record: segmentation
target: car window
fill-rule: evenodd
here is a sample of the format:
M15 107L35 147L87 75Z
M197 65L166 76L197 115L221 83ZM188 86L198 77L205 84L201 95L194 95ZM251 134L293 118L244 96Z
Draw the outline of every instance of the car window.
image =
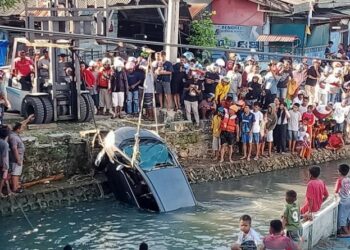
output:
M174 161L169 151L167 146L159 141L146 139L147 140L141 140L139 148L140 154L140 160L139 165L144 171L149 171L155 168L159 168L170 167L175 165ZM132 140L122 146L122 150L131 158L133 153L134 141Z

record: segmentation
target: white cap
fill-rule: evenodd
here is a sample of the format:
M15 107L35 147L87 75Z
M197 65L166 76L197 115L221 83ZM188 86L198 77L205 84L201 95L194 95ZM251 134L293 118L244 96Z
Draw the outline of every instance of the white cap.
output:
M225 65L225 61L221 58L220 58L216 60L216 64L222 67L226 66Z
M129 57L127 61L130 62L135 62L138 60L134 57Z
M256 51L257 50L253 48L251 49L250 50L251 53L255 53Z
M89 67L93 67L96 66L96 62L94 61L90 61L89 63Z
M121 60L115 59L113 64L115 68L116 67L124 67L124 64Z
M110 65L111 64L111 60L108 58L103 58L101 62L103 64L101 65L106 65L106 64Z

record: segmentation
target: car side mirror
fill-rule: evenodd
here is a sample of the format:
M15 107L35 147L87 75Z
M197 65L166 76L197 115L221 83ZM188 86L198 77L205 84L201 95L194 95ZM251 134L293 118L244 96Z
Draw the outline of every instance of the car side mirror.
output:
M118 165L116 169L117 171L121 171L124 167L123 165Z

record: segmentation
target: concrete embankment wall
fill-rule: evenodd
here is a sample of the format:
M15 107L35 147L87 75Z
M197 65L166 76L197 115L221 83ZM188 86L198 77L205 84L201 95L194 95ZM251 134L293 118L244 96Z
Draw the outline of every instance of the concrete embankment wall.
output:
M100 198L100 185L104 183L104 179L96 181L92 178L86 178L83 182L71 177L76 175L80 176L85 175L87 176L93 172L93 162L100 149L97 144L92 148L93 134L88 134L82 139L78 133L51 133L38 135L35 137L23 137L26 148L23 177L24 183L63 173L66 181L51 183L28 189L24 194L15 199L12 197L0 200L0 212L3 216L18 211L22 205L26 211L81 201ZM222 180L247 175L261 173L281 169L306 166L336 160L350 158L350 150L348 146L336 153L325 150L321 151L314 151L310 160L303 160L298 157L289 155L276 155L269 159L263 158L258 161L236 161L232 163L219 163L212 160L211 141L211 136L208 130L208 123L202 122L200 129L195 129L187 122L174 122L161 130L161 135L177 154L191 183L197 183Z

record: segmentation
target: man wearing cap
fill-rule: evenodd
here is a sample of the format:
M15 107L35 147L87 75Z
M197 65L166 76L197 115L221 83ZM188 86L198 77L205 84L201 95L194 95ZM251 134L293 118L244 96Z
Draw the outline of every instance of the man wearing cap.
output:
M14 61L14 75L16 76L22 87L22 90L29 91L33 90L32 89L32 84L31 75L33 72L34 68L34 64L32 60L28 57L26 56L26 52L23 50L19 52L19 57L17 57Z
M215 99L218 105L222 100L224 100L225 99L229 91L230 87L230 81L228 77L223 77L222 79L216 87L215 90Z
M47 49L44 49L43 52L43 56L39 58L37 65L38 69L38 73L39 83L40 92L48 92L48 88L44 86L45 82L45 80L48 80L50 76L49 71L50 65L50 61L49 54Z
M72 71L72 66L67 60L67 56L65 53L61 53L57 56L59 56L59 59L57 67L57 79L59 83L66 83L68 79L67 80L68 73L71 69Z
M314 103L316 99L316 95L315 90L317 84L320 78L321 74L320 64L319 60L315 60L317 59L313 60L313 65L308 69L307 73L307 77L305 85L305 90L307 95L309 96L310 100L309 100L312 105Z
M99 91L99 104L98 115L108 115L112 105L111 101L110 82L110 81L112 73L111 65L110 67L111 62L109 58L105 58L101 61L103 66L100 71L97 78L97 84ZM104 114L104 108L106 108L106 112Z
M225 108L224 116L221 122L221 134L220 138L221 142L220 163L224 162L224 157L227 150L227 145L229 148L229 161L232 163L233 146L236 140L238 141L239 137L239 126L238 119L236 114L239 109L237 105L231 105L227 111Z

